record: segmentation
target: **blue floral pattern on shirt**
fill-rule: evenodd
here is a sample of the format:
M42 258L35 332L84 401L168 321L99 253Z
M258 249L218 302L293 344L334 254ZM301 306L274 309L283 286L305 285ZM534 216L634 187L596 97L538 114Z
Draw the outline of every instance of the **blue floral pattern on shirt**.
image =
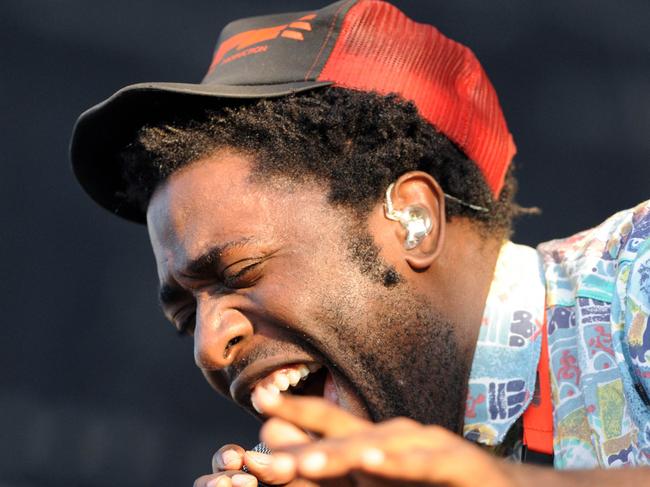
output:
M545 243L537 248L543 262L552 395L554 410L554 448L556 468L620 467L650 464L650 200L632 209L615 214L600 225L569 238ZM466 436L485 444L497 444L503 436L476 435L476 431L495 431L491 418L485 416L484 423L472 425L465 430ZM475 370L489 367L476 362L485 360L484 346L479 338L470 380L470 397ZM499 362L492 362L493 375L504 381L503 376L493 364L512 361L515 348L502 348ZM517 381L530 374L520 372L511 377L510 381ZM473 411L468 400L465 422ZM526 361L524 367L534 367Z

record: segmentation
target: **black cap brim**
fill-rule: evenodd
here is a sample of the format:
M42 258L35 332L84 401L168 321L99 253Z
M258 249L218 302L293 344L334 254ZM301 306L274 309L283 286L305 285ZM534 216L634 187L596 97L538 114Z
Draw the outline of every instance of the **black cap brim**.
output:
M91 198L100 205L120 217L139 223L146 223L146 215L137 205L131 204L121 196L126 190L122 172L120 153L134 138L138 130L144 125L168 119L176 113L185 113L244 100L279 97L331 85L331 82L307 81L277 84L257 85L232 85L165 83L141 83L125 87L103 102L84 112L78 119L73 130L70 146L70 156L74 173L78 181Z

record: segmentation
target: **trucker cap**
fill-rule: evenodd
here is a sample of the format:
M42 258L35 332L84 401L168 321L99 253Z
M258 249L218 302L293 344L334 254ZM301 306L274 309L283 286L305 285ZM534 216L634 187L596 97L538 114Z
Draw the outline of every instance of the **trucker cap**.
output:
M81 115L74 126L70 148L70 155L75 175L84 189L97 203L121 217L141 223L146 221L143 209L122 197L126 188L122 173L120 153L133 139L142 126L183 111L244 100L287 96L294 93L330 86L387 94L394 93L415 104L421 116L449 138L479 167L496 200L500 192L508 166L516 151L494 89L474 54L466 47L444 36L434 27L413 21L391 4L377 0L341 0L319 10L248 18L231 22L222 31L205 77L199 84L159 82L141 83L127 86Z

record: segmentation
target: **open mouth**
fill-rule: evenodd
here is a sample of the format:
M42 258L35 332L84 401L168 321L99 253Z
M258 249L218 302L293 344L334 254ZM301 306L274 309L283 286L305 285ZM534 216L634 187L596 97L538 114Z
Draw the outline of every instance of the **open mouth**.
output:
M318 364L293 364L274 371L264 378L259 381L253 388L251 399L251 403L257 412L262 413L255 401L255 396L254 391L259 388L263 388L268 392L272 394L287 394L307 396L316 396L321 397L338 405L338 394L333 379L332 375L327 368Z

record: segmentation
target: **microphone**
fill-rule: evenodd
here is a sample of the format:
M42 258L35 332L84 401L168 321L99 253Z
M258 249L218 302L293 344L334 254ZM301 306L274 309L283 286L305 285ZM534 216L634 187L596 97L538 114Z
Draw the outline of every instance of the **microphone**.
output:
M251 451L262 453L267 455L272 453L271 451L265 443L261 442L251 449ZM258 487L272 487L267 484L261 483L263 482L258 481ZM249 472L245 464L242 469L245 472Z
M252 451L261 453L266 454L271 454L271 450L268 447L264 442L259 442L252 450Z

